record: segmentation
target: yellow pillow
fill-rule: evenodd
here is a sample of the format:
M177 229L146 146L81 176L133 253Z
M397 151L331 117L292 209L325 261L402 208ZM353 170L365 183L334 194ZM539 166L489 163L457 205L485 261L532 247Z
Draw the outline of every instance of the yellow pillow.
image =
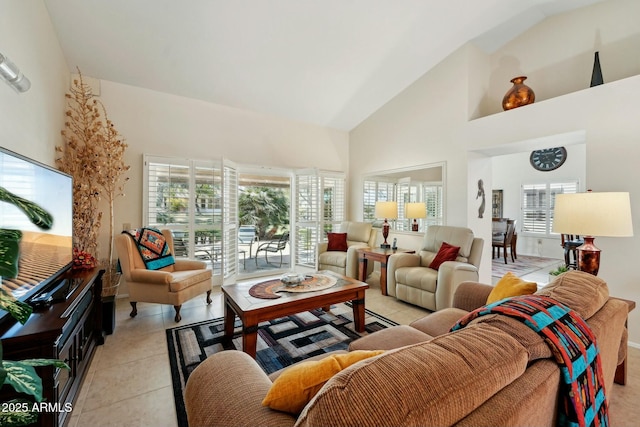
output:
M487 304L488 304L510 297L533 294L537 291L537 283L533 282L526 282L511 272L507 272L498 282L487 298Z
M317 361L307 361L300 362L288 368L275 380L263 401L262 405L277 410L295 414L299 414L306 405L332 376L351 365L361 360L381 354L382 350L371 351L367 350L356 350L348 353L332 355Z

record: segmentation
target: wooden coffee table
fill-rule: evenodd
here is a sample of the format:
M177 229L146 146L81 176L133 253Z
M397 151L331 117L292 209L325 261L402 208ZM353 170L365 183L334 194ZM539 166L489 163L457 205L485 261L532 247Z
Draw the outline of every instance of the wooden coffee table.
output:
M258 324L262 322L322 307L326 310L333 304L348 301L352 302L355 331L364 332L365 302L365 290L369 287L366 283L329 271L321 271L317 273L333 276L338 280L333 287L323 290L299 293L282 292L280 298L274 299L265 299L254 297L249 294L249 289L258 282L239 283L221 286L224 298L224 338L229 341L233 338L235 315L239 317L242 323L242 335L243 351L255 358L256 354Z

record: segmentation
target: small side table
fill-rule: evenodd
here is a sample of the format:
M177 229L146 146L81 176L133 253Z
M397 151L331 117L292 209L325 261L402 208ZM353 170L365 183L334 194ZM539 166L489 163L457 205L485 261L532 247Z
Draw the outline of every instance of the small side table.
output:
M387 268L388 258L395 253L415 253L415 250L401 249L364 248L362 249L358 249L359 267L359 280L363 282L366 280L366 274L369 260L380 262L380 286L382 295L387 295Z
M625 385L627 381L627 362L628 354L623 361L617 366L614 377L614 383L622 385ZM632 300L628 300L621 298L611 297L624 301L628 306L628 312L631 312L636 307L636 302ZM627 322L625 322L625 326L628 326ZM624 345L626 346L627 344L625 341Z

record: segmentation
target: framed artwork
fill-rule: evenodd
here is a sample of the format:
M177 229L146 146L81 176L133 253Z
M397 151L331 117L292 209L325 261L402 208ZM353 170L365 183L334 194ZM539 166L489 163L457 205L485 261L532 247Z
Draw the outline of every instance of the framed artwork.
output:
M492 190L492 218L503 218L503 190Z

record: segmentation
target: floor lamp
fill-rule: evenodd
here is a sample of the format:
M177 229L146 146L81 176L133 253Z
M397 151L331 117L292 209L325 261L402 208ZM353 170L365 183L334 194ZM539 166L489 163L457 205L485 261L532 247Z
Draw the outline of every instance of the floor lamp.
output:
M405 203L405 217L414 220L411 224L411 230L415 232L419 231L419 225L417 221L418 218L426 218L426 204L422 202L416 202L412 203Z
M389 230L390 226L387 219L397 219L398 216L397 211L397 202L393 201L377 201L375 207L375 217L379 219L384 218L384 222L382 228L382 233L384 240L380 247L384 249L388 249L392 246L387 243L387 238L389 234Z
M600 262L600 249L593 244L595 236L608 237L628 237L633 236L633 232L629 193L625 192L593 192L589 191L585 193L565 194L556 194L553 223L553 232L557 233L578 235L584 237L584 244L578 247L578 270L597 275Z

